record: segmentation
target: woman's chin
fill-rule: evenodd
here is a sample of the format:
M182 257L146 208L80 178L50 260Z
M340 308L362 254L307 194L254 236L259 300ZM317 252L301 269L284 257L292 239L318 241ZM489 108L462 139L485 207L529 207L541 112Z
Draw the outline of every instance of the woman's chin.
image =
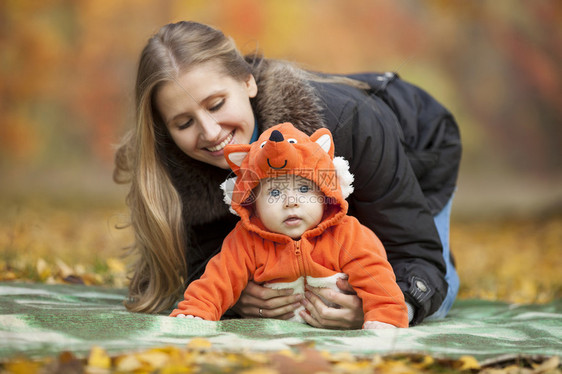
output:
M231 168L230 167L227 162L224 158L223 156L221 159L222 160L215 160L215 162L211 163L210 164L219 168L227 170Z

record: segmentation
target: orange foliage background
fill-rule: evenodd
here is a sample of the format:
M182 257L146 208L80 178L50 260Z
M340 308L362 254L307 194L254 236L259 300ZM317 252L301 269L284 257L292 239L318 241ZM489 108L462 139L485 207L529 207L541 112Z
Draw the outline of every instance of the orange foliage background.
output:
M0 4L0 189L5 196L35 195L64 196L70 193L78 196L122 199L123 191L111 183L111 168L114 146L134 118L132 94L137 58L146 40L163 24L185 18L215 25L233 37L243 52L262 51L266 56L292 60L314 70L340 73L364 71L396 71L405 79L422 86L453 111L460 124L465 146L465 152L457 201L457 211L472 216L498 210L524 213L560 205L562 198L561 150L562 144L562 2L544 0L517 2L500 0L491 2L336 0L285 0L200 1L164 0L156 2L93 0L54 0L34 1L3 0Z
M110 0L0 0L0 208L0 281L72 282L126 286L125 265L118 257L132 241L131 230L115 230L128 222L124 201L126 189L111 182L114 146L134 119L133 89L137 59L147 39L165 23L186 19L211 24L233 37L244 54L259 51L270 57L288 59L313 70L338 73L366 71L396 71L405 79L425 88L454 113L462 130L464 154L453 214L451 241L461 280L460 298L499 299L514 302L544 302L561 297L562 189L562 2L553 0L516 1L372 0L162 0L158 1Z

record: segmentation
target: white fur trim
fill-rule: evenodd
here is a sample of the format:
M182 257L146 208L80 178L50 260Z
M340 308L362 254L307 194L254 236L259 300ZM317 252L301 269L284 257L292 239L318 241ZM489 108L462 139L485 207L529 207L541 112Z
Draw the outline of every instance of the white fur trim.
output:
M405 303L406 303L408 314L408 321L410 322L413 320L415 312L415 310L414 306L410 303L406 301Z
M307 283L310 287L315 288L327 288L339 293L343 292L337 287L336 283L338 279L346 279L349 277L344 273L338 273L328 277L314 278L307 275ZM327 306L334 307L335 305L324 299L325 298L320 297Z
M304 277L301 277L296 280L292 282L274 283L266 283L262 286L269 288L274 289L292 289L294 294L304 294ZM294 311L294 316L288 321L292 321L302 323L306 323L300 315L300 310L305 310L304 306L301 306Z
M352 185L354 178L353 174L350 173L349 168L349 162L342 157L334 157L333 162L336 171L336 175L339 181L342 192L343 198L345 199L353 193L354 189Z
M229 206L229 211L233 214L238 216L238 214L232 207L232 199L234 188L237 178L238 177L227 178L223 183L221 183L220 187L223 191L223 199L225 203Z
M327 277L314 278L314 277L307 276L307 284L312 287L319 288L329 288L335 291L340 291L336 285L337 279L346 279L348 278L347 274L343 273L338 273L331 276Z
M292 282L287 282L265 283L264 286L265 287L272 289L291 289L295 292L293 294L304 293L304 277L301 277Z
M337 287L336 282L339 279L348 279L347 275L343 273L338 273L328 277L315 278L308 276L306 278L306 282L310 287L317 288L328 288L341 293L342 291ZM304 277L301 277L292 282L274 283L265 283L264 287L275 289L292 289L294 294L304 294L305 290L304 286L305 282ZM288 320L301 323L306 323L300 315L300 310L305 310L304 306L301 306L294 311L295 316ZM326 305L330 306L334 306L334 305L321 298Z

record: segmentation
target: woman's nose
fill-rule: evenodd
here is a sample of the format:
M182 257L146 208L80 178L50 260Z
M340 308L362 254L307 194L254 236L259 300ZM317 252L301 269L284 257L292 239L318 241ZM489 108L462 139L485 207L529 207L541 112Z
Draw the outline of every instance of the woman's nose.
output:
M212 141L216 139L219 135L221 131L221 127L217 120L209 113L207 112L202 114L200 120L199 119L201 136L206 140Z

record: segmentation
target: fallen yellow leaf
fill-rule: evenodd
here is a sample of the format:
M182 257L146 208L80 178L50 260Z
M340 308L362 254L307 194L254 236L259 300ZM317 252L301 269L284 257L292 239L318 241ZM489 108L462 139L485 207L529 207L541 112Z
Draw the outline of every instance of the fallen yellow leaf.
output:
M210 341L206 339L202 338L193 338L188 342L187 347L189 349L193 349L204 350L209 349L212 345Z
M375 368L376 368L383 364L384 361L380 354L375 354L371 360L371 365Z
M560 359L558 356L554 356L539 364L533 364L534 371L537 373L541 373L555 370L560 364Z
M8 281L15 280L19 278L17 274L12 271L6 271L0 276L0 280L4 281Z
M392 360L384 360L381 364L376 367L383 373L391 373L402 374L415 373L419 371L409 366L405 362Z
M143 366L141 362L133 355L123 355L125 356L120 356L116 361L116 369L121 372L131 372L141 368Z
M112 272L117 273L123 273L126 271L126 267L124 263L121 261L117 259L113 258L108 258L106 262L108 267Z
M37 274L41 281L45 281L51 274L50 268L49 267L46 262L43 258L39 258L37 261L36 266Z
M197 371L197 368L191 367L185 365L177 364L169 364L171 365L167 365L158 371L159 374L177 374L181 373L182 374L191 373Z
M281 373L279 371L272 368L260 367L258 368L253 368L246 370L240 371L240 374L277 374Z
M137 355L138 360L149 365L153 369L158 369L163 367L169 360L169 355L165 353L161 352L153 351L149 351L147 352L141 353Z
M458 360L455 368L461 371L470 370L479 370L480 366L477 360L472 356L461 356Z
M339 372L349 373L356 372L365 371L370 368L371 368L371 364L367 361L360 361L356 362L338 362L333 364L334 369Z
M111 358L103 348L98 346L93 346L90 352L87 363L88 367L104 369L109 369L111 366Z
M57 259L56 262L57 265L59 269L60 274L62 278L65 278L69 276L74 275L74 270L70 267L63 261L61 259Z
M19 374L31 374L38 373L41 366L40 363L24 360L19 360L7 363L5 367L8 373Z
M412 367L414 367L418 369L424 369L432 365L435 361L432 357L428 355L424 355L421 361L412 363Z

